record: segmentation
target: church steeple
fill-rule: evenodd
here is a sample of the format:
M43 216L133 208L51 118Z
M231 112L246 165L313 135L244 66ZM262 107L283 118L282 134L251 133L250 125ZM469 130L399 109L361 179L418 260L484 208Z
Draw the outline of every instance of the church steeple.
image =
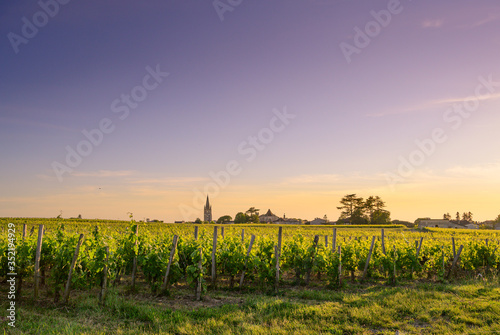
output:
M210 204L208 195L207 194L206 206L205 204L204 211L204 221L211 222L212 220L212 209Z

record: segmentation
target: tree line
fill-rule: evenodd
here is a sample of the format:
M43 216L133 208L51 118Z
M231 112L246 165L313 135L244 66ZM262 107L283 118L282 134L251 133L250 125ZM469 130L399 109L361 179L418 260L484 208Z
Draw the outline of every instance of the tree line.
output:
M370 224L391 224L390 212L385 209L386 205L379 196L369 196L366 200L361 197L359 197L355 194L350 194L345 196L340 200L341 206L337 207L337 209L341 210L341 214L336 224L353 224L357 225Z

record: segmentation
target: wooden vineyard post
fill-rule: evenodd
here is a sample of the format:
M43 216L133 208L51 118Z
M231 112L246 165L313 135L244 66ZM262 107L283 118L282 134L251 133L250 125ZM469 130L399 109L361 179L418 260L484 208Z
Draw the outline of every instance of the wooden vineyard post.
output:
M225 228L223 225L221 228L221 235L224 240L225 234Z
M393 249L394 255L393 272L393 282L395 285L396 281L396 266L397 256L396 247L394 244Z
M132 277L132 290L135 290L136 277L137 267L137 254L135 250L137 246L138 242L137 238L138 234L138 225L135 226L135 231L136 239L134 243L134 256L133 260Z
M342 266L341 248L340 244L338 247L339 261L338 274L339 272L339 287L341 287L342 281L341 283Z
M454 237L452 237L452 244L453 256L455 259L456 255L456 252L455 241Z
M69 270L67 283L66 284L63 298L63 302L66 304L68 302L70 293L71 281L72 273L75 267L78 258L79 252L81 245L83 242L84 234L80 234L79 239L77 243L71 265Z
M337 228L333 228L332 246L332 252L335 252L336 251L336 247L337 233Z
M255 240L255 235L252 234L251 237L250 243L247 252L245 262L240 281L240 290L242 289L244 280L245 273L247 268L248 260L249 257L252 249L253 244Z
M319 235L316 235L314 238L313 245L313 249L310 256L311 260L311 266L307 269L306 278L306 285L308 285L310 281L310 276L314 263L316 252L317 247L319 240Z
M245 229L242 229L241 233L241 237L242 243L244 243L245 231Z
M280 271L279 256L278 246L275 245L275 250L276 268L276 272L275 289L275 293L278 294L279 286L279 273Z
M421 249L423 242L424 237L421 237L420 242L418 247L416 257L418 262L418 259Z
M199 276L197 281L196 294L196 301L200 301L201 300L202 284L202 257L203 257L202 253L202 249L200 246L199 251L199 257L200 257L198 265L199 272Z
M108 268L109 252L109 248L107 245L105 248L106 257L103 272L103 277L100 294L99 295L99 300L100 304L104 305L105 301L107 286Z
M384 229L381 229L381 239L382 251L384 255L386 254L385 241L385 236Z
M199 227L197 226L195 226L194 235L194 239L197 240L198 240Z
M212 285L215 286L216 284L216 258L217 238L217 226L214 227L213 238L212 258L212 264L211 275Z
M34 272L34 278L35 282L34 289L34 300L38 299L39 292L40 270L40 264L41 252L44 226L42 223L39 227L38 237L36 251L35 259Z
M26 236L27 232L27 225L25 224L23 224L23 226L22 239L24 240Z
M367 274L369 264L373 250L376 237L374 236L373 236L371 244L368 255L366 263L364 269L362 279L365 279Z
M280 257L281 253L282 235L282 227L279 227L278 234L278 244L275 248L276 269L276 274L275 291L277 295L278 293L279 284L280 272Z
M279 255L281 255L282 239L282 229L284 228L280 227L279 226L278 235L278 247Z
M328 248L328 235L323 236L325 237L325 249Z
M178 236L174 234L172 246L170 254L169 260L162 287L161 286L161 291L164 292L167 288L169 280L170 271L171 267L175 254L176 248L177 248Z
M463 245L460 245L459 249L457 253L454 258L452 265L450 269L446 275L447 280L450 276L455 267L459 260L460 256L461 253L463 249Z

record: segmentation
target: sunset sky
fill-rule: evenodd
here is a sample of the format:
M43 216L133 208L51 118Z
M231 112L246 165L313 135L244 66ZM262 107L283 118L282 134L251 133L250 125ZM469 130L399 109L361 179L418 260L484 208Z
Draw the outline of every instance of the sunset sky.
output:
M363 197L378 195L386 202L392 218L413 221L419 217L441 218L443 213L472 212L476 221L494 219L500 212L500 4L497 0L457 1L243 0L237 6L221 1L166 0L132 1L9 0L0 2L0 216L45 217L70 217L126 219L131 211L136 219L187 220L202 218L206 194L210 195L214 218L255 207L264 212L270 208L275 214L311 220L326 215L336 221L340 197L352 192Z

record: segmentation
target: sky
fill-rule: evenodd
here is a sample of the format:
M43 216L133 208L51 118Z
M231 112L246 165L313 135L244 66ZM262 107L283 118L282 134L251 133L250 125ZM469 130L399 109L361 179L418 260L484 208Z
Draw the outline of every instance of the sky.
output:
M209 1L173 0L151 1L8 0L0 2L0 217L70 217L127 219L130 212L136 219L185 220L203 219L203 206L209 194L215 219L254 207L264 212L270 209L277 215L311 220L325 215L336 221L342 196L353 193L365 198L378 194L386 203L392 219L413 221L420 217L441 218L444 213L473 212L475 221L494 219L500 212L500 135L500 4L497 0L373 1L349 0L223 0Z

